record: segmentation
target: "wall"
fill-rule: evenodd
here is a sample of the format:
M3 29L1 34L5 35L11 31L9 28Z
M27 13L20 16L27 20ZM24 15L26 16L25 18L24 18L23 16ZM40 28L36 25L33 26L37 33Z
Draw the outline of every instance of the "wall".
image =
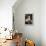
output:
M15 25L15 28L19 31L17 32L22 32L23 33L23 37L26 38L34 40L36 44L36 46L41 46L41 36L40 31L41 33L40 29L41 31L40 26L40 21L41 9L41 1L39 0L24 0L16 7L18 8L14 8L17 6L15 4L13 8L15 23L14 21ZM33 15L33 25L26 25L25 22L25 14L28 13L32 13Z
M42 46L46 46L46 0L42 0L41 3L41 14L40 19L41 17L41 23L40 21L41 25L41 36Z
M0 0L0 27L6 27L10 29L12 28L12 8L13 4L17 1L15 0Z

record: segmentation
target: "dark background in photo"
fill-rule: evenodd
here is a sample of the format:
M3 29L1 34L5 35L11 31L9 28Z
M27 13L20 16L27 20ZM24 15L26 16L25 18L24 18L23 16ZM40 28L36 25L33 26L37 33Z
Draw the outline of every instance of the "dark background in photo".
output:
M33 22L33 15L31 14L25 14L25 24L32 24Z

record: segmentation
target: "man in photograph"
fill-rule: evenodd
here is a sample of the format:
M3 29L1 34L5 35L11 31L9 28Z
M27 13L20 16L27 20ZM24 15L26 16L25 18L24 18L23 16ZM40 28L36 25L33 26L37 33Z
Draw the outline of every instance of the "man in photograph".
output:
M25 24L32 24L32 15L26 15L25 18Z

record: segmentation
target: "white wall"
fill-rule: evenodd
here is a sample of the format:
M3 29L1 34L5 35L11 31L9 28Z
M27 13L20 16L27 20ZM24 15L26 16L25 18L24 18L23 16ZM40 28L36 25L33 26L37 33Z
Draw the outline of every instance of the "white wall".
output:
M41 3L41 14L40 19L41 17L41 23L40 21L41 25L41 34L42 46L46 46L46 0L42 0Z
M31 39L35 41L36 45L37 46L42 46L40 45L41 43L40 39L41 41L40 37L41 37L40 31L41 33L40 26L40 21L41 9L41 1L39 0L23 0L21 4L20 2L20 6L19 4L18 6L15 10L15 7L17 6L13 5L16 6L13 8L14 12L15 20L15 28L19 31L17 32L22 32L23 33L25 38L28 37L26 38ZM33 13L33 25L25 25L25 14L28 13Z
M17 0L0 0L0 27L6 27L10 29L12 28L12 7L16 1Z

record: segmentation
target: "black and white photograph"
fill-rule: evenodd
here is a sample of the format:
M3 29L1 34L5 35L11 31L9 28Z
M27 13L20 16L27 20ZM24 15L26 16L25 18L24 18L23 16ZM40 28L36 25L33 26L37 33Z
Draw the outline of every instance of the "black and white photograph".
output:
M25 24L32 24L33 22L33 15L31 14L25 14Z

